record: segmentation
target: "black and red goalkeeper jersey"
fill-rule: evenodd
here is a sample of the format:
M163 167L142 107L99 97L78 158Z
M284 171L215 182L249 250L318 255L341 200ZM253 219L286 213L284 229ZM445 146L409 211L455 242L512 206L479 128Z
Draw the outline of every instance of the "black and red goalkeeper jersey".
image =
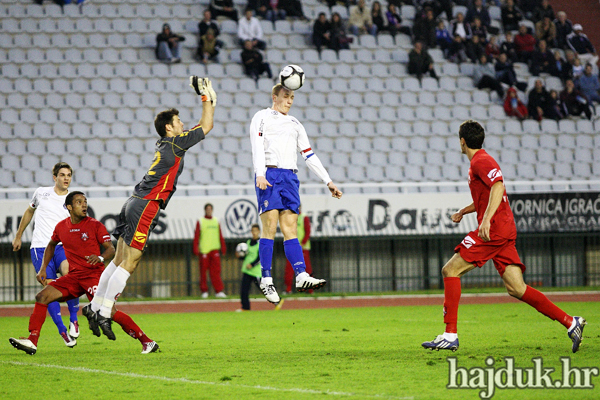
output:
M149 200L160 200L162 209L166 208L168 202L175 191L178 178L183 169L184 163L183 157L188 149L205 138L205 136L201 126L197 125L191 129L184 131L181 135L173 137L164 137L158 140L156 144L154 158L152 164L140 183L136 185L133 195L137 197Z

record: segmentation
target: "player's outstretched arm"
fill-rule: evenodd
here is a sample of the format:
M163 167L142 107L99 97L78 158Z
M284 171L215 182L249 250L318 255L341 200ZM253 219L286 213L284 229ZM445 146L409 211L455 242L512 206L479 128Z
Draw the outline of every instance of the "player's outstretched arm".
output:
M451 218L453 222L458 223L462 220L463 216L470 213L475 212L475 210L474 203L471 203L471 204L458 211L458 212L452 215Z
M341 198L343 194L332 181L328 183L327 186L330 191L332 195L332 197L340 199Z
M210 79L206 78L200 78L196 76L190 76L190 86L202 99L202 116L199 123L205 135L214 127L214 108L216 105L217 99L217 95L213 88Z
M31 221L35 212L35 209L29 206L26 211L25 211L21 220L19 226L12 243L13 251L17 251L20 250L22 242L22 235L27 227Z

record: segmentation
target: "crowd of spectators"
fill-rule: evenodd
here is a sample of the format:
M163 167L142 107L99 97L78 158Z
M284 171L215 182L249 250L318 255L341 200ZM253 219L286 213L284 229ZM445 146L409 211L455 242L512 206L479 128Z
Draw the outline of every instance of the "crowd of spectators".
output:
M408 57L407 72L421 79L426 74L438 79L434 62L428 50L434 48L440 48L447 60L456 63L473 63L472 76L476 87L492 89L502 100L507 114L521 119L529 117L540 120L544 118L560 119L568 115L585 115L589 118L594 110L593 102L600 102L598 77L595 73L599 57L580 24L572 24L564 11L555 12L547 0L391 0L387 2L373 1L368 5L365 0L332 1L329 6L343 4L348 8L347 21L337 12L332 12L330 20L325 13L320 13L312 24L312 42L319 52L325 48L337 51L350 48L355 36L368 35L377 36L383 32L410 35L414 46ZM255 79L264 74L271 77L272 72L262 53L267 47L259 18L274 22L285 18L306 19L300 0L249 0L243 17L238 18L238 12L231 0L211 0L199 24L199 37L196 57L201 63L219 62L219 52L223 45L218 24L214 18L220 16L236 21L238 28L238 43L242 49L241 58L246 74ZM157 38L157 57L167 62L180 62L179 44L185 37L172 32L167 23ZM527 83L518 79L514 63L520 63L519 69L525 65L533 76L547 75L559 78L564 83L564 90L559 92L547 91L542 80L538 80L527 96L518 94L527 92ZM403 23L400 7L408 4L415 7L416 15L411 24ZM500 20L491 20L489 5L500 6ZM460 10L453 14L452 4L466 6L466 14ZM523 104L526 97L530 104Z

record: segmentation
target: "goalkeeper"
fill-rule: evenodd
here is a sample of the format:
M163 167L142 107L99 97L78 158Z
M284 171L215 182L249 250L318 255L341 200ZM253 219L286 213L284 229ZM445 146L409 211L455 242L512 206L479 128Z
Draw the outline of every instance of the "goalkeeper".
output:
M214 110L217 98L209 79L191 76L190 85L198 95L202 96L202 116L197 125L186 131L176 109L171 109L160 112L156 117L154 122L155 128L160 138L156 143L154 157L147 172L139 184L135 187L133 195L123 205L117 226L112 234L118 239L115 257L105 269L100 278L96 293L90 304L82 309L82 313L87 317L90 328L95 335L100 336L100 329L111 340L116 340L112 330L111 310L124 289L128 279L138 266L150 234L158 221L160 210L165 209L176 188L177 180L183 169L184 163L183 159L188 149L205 138L206 134L213 128Z

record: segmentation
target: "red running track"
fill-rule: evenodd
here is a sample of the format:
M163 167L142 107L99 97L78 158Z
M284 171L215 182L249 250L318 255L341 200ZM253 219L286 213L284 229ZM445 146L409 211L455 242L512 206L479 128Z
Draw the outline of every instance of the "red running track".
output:
M365 307L420 306L432 305L443 306L443 295L437 294L435 295L407 295L373 296L327 297L293 297L285 299L282 310L291 309L312 309L335 308ZM234 298L223 300L156 301L128 302L119 302L117 306L120 310L129 314L162 313L211 312L231 312L240 308L239 299ZM484 294L463 294L461 298L461 305L468 304L490 304L515 303L519 301L503 293L486 293ZM588 292L546 292L547 297L554 302L600 302L600 291ZM18 317L29 316L33 309L33 304L26 305L0 305L0 317ZM275 307L264 299L251 299L252 310L271 310ZM62 311L63 315L68 315L67 307L63 307Z

